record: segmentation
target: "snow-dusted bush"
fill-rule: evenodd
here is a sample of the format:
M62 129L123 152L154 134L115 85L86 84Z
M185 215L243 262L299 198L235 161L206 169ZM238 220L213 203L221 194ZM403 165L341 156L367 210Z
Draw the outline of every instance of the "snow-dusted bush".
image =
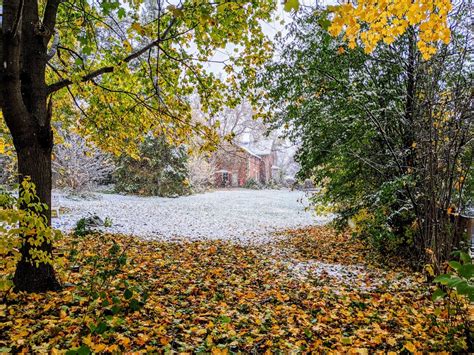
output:
M193 155L188 158L187 164L188 178L191 187L194 192L200 192L204 191L208 189L214 185L215 173L216 171L215 164L212 157L208 157L201 155Z
M75 134L63 134L63 142L55 146L53 153L52 170L53 168L53 182L55 187L58 188L70 190L74 193L89 191L102 182L110 180L114 167L113 163L109 156L100 151L99 149L87 143L85 139Z

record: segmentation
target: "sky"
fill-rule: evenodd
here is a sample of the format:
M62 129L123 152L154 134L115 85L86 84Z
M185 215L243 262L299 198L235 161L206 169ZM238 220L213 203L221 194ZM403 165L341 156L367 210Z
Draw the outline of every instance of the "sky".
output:
M280 32L284 35L286 32L286 26L292 22L294 14L285 11L283 7L283 1L279 0L278 7L274 14L271 22L262 22L262 27L263 31L270 40L274 40L275 36ZM299 0L300 6L313 8L318 5L322 6L335 5L341 2L341 0ZM233 45L228 45L225 50L219 50L211 60L220 61L225 60L230 55L235 55ZM205 68L217 75L225 77L226 75L222 64L214 63L208 63Z

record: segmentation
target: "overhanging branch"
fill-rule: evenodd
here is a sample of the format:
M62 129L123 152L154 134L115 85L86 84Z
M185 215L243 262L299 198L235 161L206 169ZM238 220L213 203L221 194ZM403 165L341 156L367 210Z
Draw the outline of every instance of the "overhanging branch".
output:
M128 63L133 60L139 57L145 53L152 48L156 47L162 42L167 40L166 37L176 22L177 18L173 17L168 26L161 37L152 42L133 53L123 59L116 65L103 67L92 72L82 77L81 82L87 82L103 74L113 72L115 69L117 67L124 63ZM48 86L48 94L53 93L69 85L73 84L73 81L69 79L64 79Z

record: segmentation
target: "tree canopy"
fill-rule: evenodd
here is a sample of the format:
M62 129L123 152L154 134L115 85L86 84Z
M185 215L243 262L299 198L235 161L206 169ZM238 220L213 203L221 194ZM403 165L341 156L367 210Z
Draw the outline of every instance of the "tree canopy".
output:
M256 68L271 55L271 45L262 32L261 21L269 21L275 5L274 1L227 2L188 1L174 5L139 1L83 1L77 2L41 1L36 4L35 22L47 33L49 57L45 72L48 93L54 100L52 121L60 122L63 129L71 128L99 144L102 148L116 152L127 148L132 154L137 144L149 130L181 144L193 132L215 140L210 128L191 121L188 96L196 92L201 96L205 110L216 110L225 102L228 106L237 103L243 94L249 94ZM208 63L227 71L228 75L224 78L215 75ZM3 9L9 10L6 2Z
M360 48L351 49L351 43L346 43L345 36L333 37L321 25L327 16L322 12L309 12L301 15L289 29L289 36L281 41L280 59L269 65L266 75L262 76L261 85L269 91L268 104L275 112L274 126L286 126L294 141L300 144L298 159L302 167L300 173L302 177L313 177L323 190L321 195L316 195L317 202L335 209L344 225L349 221L359 233L369 238L383 252L401 253L404 249L418 263L432 252L437 263L447 258L452 249L458 246L463 228L453 213L462 211L471 197L473 146L472 113L470 109L472 77L467 64L470 60L469 48L471 37L467 27L466 4L461 4L452 15L453 40L449 45L439 44L436 53L429 61L425 61L421 49L414 46L423 35L412 27L393 43L381 45L370 54Z

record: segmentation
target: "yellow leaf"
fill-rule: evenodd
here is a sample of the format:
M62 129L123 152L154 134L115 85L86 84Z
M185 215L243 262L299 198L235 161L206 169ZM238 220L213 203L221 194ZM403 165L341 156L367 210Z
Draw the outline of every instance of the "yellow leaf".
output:
M67 317L67 315L66 311L62 310L60 310L59 315L60 318L63 319Z
M104 351L107 347L107 345L103 344L95 344L90 348L96 352L100 353L100 352Z
M160 344L165 345L169 344L170 341L168 337L161 337L160 340Z
M408 343L405 343L404 348L409 351L413 353L416 351L416 348L414 344L410 342L406 342Z
M394 346L398 343L397 342L395 338L389 338L388 337L387 342L390 346Z
M120 342L123 346L128 347L130 343L130 339L127 337L124 336L120 337Z

